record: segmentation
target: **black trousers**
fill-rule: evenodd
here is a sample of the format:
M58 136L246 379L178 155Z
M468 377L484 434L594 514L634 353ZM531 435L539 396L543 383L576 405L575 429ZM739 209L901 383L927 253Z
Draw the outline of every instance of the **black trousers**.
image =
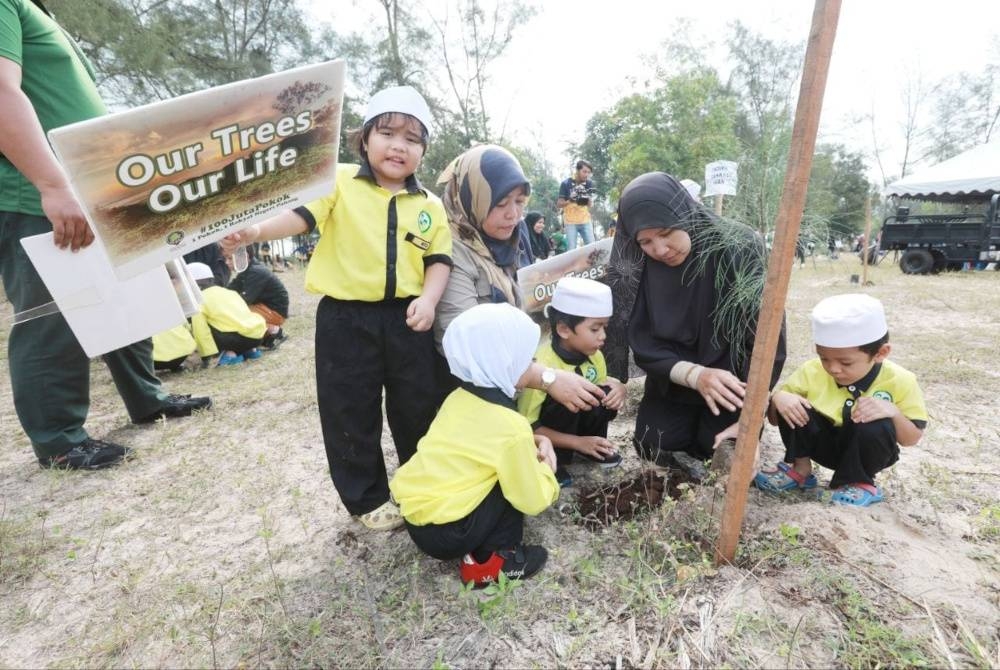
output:
M808 458L834 471L829 487L836 488L849 484L862 483L874 484L874 478L877 473L895 463L899 456L895 427L890 419L882 419L868 423L857 424L853 423L837 428L829 419L809 408L809 422L801 428L792 428L783 419L779 418L779 430L786 449L785 462L791 463L797 458Z
M573 413L547 395L541 408L538 420L538 425L563 433L579 436L597 436L606 438L609 424L617 415L616 411L607 409L602 404L583 412ZM576 452L570 449L554 448L558 465L564 465L571 463ZM611 392L609 386L601 386L605 393Z
M467 553L488 554L496 550L510 548L523 540L523 513L517 510L504 498L498 483L474 511L462 519L444 524L413 525L407 522L406 527L415 544L425 553L439 560L449 560L461 558Z
M729 412L722 410L718 416L713 415L704 401L688 403L664 396L660 391L658 383L647 375L643 397L637 412L635 432L635 446L641 458L663 465L670 465L661 455L667 452L683 451L696 458L703 460L712 457L715 435L739 420L740 412Z
M210 326L211 332L216 345L220 351L232 351L237 354L241 355L257 347L261 346L262 342L262 338L255 339L246 337L237 332L228 332L220 331Z
M417 441L426 433L435 414L433 335L431 331L416 333L405 324L405 314L410 300L374 302L340 301L324 296L317 309L315 342L317 395L322 431L332 480L347 510L353 515L365 514L389 500L388 480L381 447L383 387L386 413L400 465L404 463L416 452Z

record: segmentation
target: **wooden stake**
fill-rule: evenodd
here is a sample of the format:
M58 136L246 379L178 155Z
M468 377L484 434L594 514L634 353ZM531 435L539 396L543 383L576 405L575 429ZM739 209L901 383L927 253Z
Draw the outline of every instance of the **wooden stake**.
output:
M841 4L841 0L816 0L805 58L781 202L775 224L775 232L749 373L748 384L740 419L735 454L727 484L719 539L715 551L716 564L731 563L735 556L761 429L768 399L771 372L784 315L784 307L810 172L823 97Z
M869 249L870 245L872 222L871 199L870 195L866 195L865 210L865 229L863 241L863 263L862 286L868 286Z
M714 212L717 216L721 216L723 211L723 194L716 194L714 201Z

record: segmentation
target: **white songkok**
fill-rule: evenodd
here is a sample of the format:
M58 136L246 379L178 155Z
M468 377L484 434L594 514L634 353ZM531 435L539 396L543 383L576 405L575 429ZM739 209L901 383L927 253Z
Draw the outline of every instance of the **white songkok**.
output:
M451 322L444 334L443 348L452 374L464 381L480 387L497 388L513 399L517 382L531 364L539 342L540 328L524 312L506 303L478 305L462 313Z
M411 86L398 86L381 90L374 94L369 101L365 114L363 124L383 113L402 113L412 116L422 123L425 130L430 131L431 112L424 98Z
M865 294L843 294L826 298L817 304L811 314L813 340L816 345L835 348L857 347L875 342L887 334L888 329L883 306L879 300Z
M690 179L681 179L680 183L688 192L694 200L698 200L702 189L701 185Z
M610 287L605 284L589 279L569 276L561 278L556 284L551 301L551 307L567 315L588 318L603 318L612 316L613 306L612 293Z
M191 277L196 281L207 279L213 279L214 277L212 270L207 264L199 262L195 262L191 263L187 263L186 265L191 274Z

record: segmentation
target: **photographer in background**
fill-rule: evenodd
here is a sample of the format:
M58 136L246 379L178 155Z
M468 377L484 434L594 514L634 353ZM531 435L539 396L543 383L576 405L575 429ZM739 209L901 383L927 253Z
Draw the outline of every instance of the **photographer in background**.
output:
M594 242L594 233L590 210L590 205L596 193L594 185L590 178L593 171L592 165L585 160L580 159L575 166L575 174L561 183L556 206L563 211L563 220L567 243L567 251L577 248L578 235L582 237L584 245Z

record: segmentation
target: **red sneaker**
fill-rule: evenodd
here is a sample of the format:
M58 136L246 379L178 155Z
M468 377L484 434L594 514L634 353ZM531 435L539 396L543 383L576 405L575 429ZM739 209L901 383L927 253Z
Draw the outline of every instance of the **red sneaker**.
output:
M471 554L466 554L462 559L460 565L460 575L463 583L473 582L476 588L481 588L497 581L502 571L508 579L525 579L537 573L544 565L547 560L547 552L545 548L537 545L523 545L519 544L509 549L500 550L495 552L483 563L478 563Z

